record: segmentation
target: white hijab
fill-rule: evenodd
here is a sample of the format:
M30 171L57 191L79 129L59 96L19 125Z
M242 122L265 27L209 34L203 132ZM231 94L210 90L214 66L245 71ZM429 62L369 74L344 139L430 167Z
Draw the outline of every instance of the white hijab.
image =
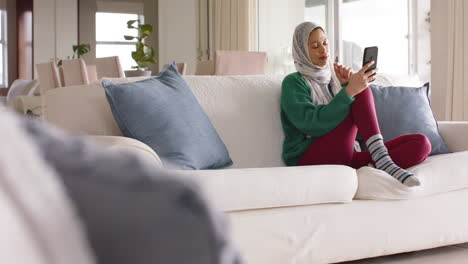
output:
M328 104L338 92L342 89L339 81L336 76L332 62L330 58L326 66L320 67L313 64L310 59L308 49L308 41L310 33L317 28L323 28L311 22L303 22L296 27L293 38L293 46L292 53L296 69L308 83L311 88L311 95L313 103L317 105L324 104ZM330 83L333 95L329 93L328 86Z

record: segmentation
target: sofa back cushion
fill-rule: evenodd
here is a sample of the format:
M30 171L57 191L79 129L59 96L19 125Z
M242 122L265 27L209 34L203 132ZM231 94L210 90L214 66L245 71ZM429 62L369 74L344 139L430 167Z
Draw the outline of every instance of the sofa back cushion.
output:
M281 156L284 136L280 118L280 95L283 76L186 76L185 78L188 84L192 89L198 101L203 108L228 149L234 163L232 167L237 168L284 166Z
M90 135L113 136L122 136L122 133L113 116L109 105L106 99L104 89L101 84L104 81L110 81L118 83L125 83L132 82L144 79L143 77L136 77L134 78L102 78L90 84L64 87L48 90L45 94L43 100L43 118L47 121L67 131L75 134Z
M225 144L234 163L233 168L284 166L281 156L283 136L280 118L280 93L283 76L184 76L187 83L192 90L196 98ZM45 106L44 115L45 120L68 131L79 134L121 136L122 134L113 116L109 105L106 99L104 88L100 85L99 81L88 85L65 87L48 91L44 99ZM125 83L142 79L106 79L118 83Z
M47 91L44 96L44 103L43 116L45 120L65 130L76 134L91 135L101 135L122 136L122 133L113 117L109 106L106 100L103 87L99 84L94 83L87 85L63 87L56 89L52 89Z

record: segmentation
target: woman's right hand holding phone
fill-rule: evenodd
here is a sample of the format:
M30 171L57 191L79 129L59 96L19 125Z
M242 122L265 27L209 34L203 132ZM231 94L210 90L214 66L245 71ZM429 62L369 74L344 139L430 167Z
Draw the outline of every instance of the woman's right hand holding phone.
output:
M348 84L345 89L346 93L351 97L355 96L361 92L369 86L369 83L375 80L375 75L378 71L378 69L374 69L366 73L366 71L370 66L374 64L374 61L371 61L360 69L359 71L351 75L351 77Z

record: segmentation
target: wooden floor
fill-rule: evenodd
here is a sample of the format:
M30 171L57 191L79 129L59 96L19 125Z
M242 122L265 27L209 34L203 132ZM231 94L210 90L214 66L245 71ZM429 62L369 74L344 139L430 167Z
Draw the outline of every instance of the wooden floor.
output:
M340 263L343 264L468 264L468 243L462 244L438 248L420 251L387 256L367 259L355 261L345 262Z

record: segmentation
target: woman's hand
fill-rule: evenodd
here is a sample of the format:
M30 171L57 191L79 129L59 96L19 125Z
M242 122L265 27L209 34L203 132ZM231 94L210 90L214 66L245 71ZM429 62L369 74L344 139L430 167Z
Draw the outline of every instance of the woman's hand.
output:
M378 70L379 69L375 69L370 71L366 73L365 71L372 65L374 64L374 61L371 61L360 69L357 73L352 74L350 78L348 86L346 86L345 90L350 97L353 97L361 92L368 87L369 83L376 79L374 74L376 74Z
M349 82L350 78L353 73L351 69L351 68L335 63L334 64L334 69L337 77L341 85L345 84L345 83Z

